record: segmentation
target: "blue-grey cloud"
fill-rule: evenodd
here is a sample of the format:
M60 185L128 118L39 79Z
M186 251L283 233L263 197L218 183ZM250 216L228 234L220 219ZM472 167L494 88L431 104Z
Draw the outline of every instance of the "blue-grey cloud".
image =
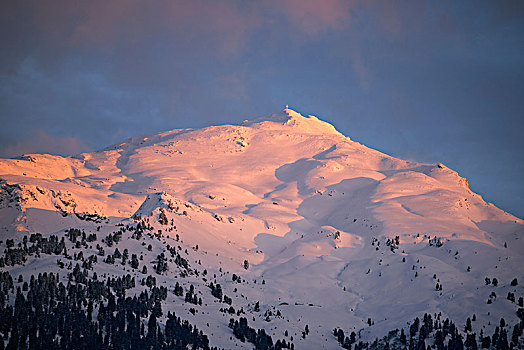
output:
M319 115L353 138L392 155L427 162L443 162L468 177L473 188L498 206L524 217L524 140L520 134L523 127L524 97L524 5L516 1L434 2L408 1L399 2L330 0L236 1L219 2L206 0L149 2L136 0L74 2L5 0L0 5L0 119L0 156L14 156L18 152L47 152L67 154L100 148L129 136L181 127L198 127L270 114L288 104L305 113Z

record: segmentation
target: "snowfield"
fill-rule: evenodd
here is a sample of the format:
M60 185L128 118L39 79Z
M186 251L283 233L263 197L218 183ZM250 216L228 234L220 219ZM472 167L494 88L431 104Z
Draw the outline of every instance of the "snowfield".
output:
M62 236L72 227L97 236L97 241L79 245L67 239L67 255L28 255L25 264L7 264L1 269L25 280L40 272L59 272L64 283L77 262L96 254L99 259L88 273L104 276L134 275L138 283L127 295L148 289L138 282L149 275L156 277L156 285L168 287L168 298L162 303L164 323L167 311L174 311L208 336L210 345L225 349L254 348L252 343L239 341L228 326L231 318L246 317L251 328L262 329L273 338L292 342L297 349L341 349L333 330L340 327L347 334L354 331L364 343L387 335L390 330L404 328L426 313L453 320L462 334L466 320L475 314L472 331L491 335L502 317L511 326L518 323L518 298L524 296L524 221L500 209L469 189L467 180L442 164L421 164L398 159L359 144L338 132L333 126L312 116L305 117L289 108L278 114L235 125L213 126L201 129L179 129L129 139L100 151L68 157L34 154L0 161L0 229L1 251L7 248L7 241L22 242L24 235ZM107 255L115 255L116 249L141 256L139 268L132 268L128 262L106 263ZM172 292L177 281L187 291L192 284L202 305L191 304ZM220 284L224 294L231 298L231 305L211 294L209 283ZM106 244L105 237L128 226L117 243ZM159 269L158 255L164 252L168 258L166 270ZM189 268L174 262L177 253L188 262ZM138 226L144 224L144 234L138 238L132 236ZM508 292L516 296L515 302L507 298ZM80 251L84 258L74 260Z

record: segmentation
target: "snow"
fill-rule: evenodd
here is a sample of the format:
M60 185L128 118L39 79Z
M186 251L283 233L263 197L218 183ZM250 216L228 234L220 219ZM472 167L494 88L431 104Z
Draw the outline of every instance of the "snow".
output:
M287 107L283 112L237 125L213 126L201 129L179 129L130 139L100 151L69 157L30 155L20 159L0 159L0 176L3 186L0 193L0 240L35 232L54 233L70 227L101 228L104 232L136 215L150 217L150 224L172 238L179 234L187 248L199 245L199 252L190 251L192 260L196 255L209 270L217 272L220 267L249 281L249 285L237 286L248 299L234 298L235 309L260 300L262 310L277 306L284 316L266 323L261 316L249 324L282 338L284 329L294 330L296 345L307 344L307 348L339 348L332 334L333 328L356 329L377 336L424 314L441 312L460 323L475 313L487 323L496 324L501 316L511 323L516 321L515 305L504 299L507 291L516 289L517 298L523 291L522 286L508 287L514 277L524 282L523 221L489 204L469 189L466 179L443 165L420 164L397 159L362 145L341 134L331 125L312 116L305 117ZM233 347L227 324L229 318L218 315L218 306L205 315L187 316L210 336L206 322L217 328L210 340L224 347ZM483 283L486 276L499 278L498 299L491 305L485 304L493 287ZM160 214L160 208L165 208L169 221L173 219L177 230L169 231L153 219ZM81 220L71 213L94 213L105 219L97 224ZM400 236L400 246L393 253L385 240ZM217 276L217 281L232 295L230 278ZM435 289L434 273L444 286L442 294ZM300 333L306 323L312 331L303 341ZM441 238L443 247L429 246L432 237ZM125 243L131 252L143 250L142 245ZM247 271L241 267L246 258L252 267ZM19 189L8 192L7 185L19 185ZM371 328L365 324L368 317L376 322ZM172 275L164 278L166 283L175 283ZM18 273L24 268L16 267L12 271ZM175 303L173 307L184 308L183 304Z

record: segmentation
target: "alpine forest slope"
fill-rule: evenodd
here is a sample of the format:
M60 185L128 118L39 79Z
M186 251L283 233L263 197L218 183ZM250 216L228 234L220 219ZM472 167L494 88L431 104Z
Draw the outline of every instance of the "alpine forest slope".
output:
M503 211L469 189L467 180L442 164L421 164L394 158L351 140L324 121L286 109L280 113L235 125L212 126L200 129L179 129L130 139L96 152L67 157L35 154L0 161L0 348L164 349L209 348L232 349L481 349L523 349L524 221Z

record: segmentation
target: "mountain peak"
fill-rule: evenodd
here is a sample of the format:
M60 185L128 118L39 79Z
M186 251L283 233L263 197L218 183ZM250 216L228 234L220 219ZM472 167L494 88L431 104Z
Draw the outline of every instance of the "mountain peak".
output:
M299 112L292 109L287 106L286 107L283 111L283 113L284 113L291 117L303 117Z
M286 106L286 108L280 112L264 117L257 118L253 120L245 120L242 124L243 126L260 127L272 129L281 126L290 127L297 131L313 134L334 134L342 136L333 125L318 118L312 115L303 116L301 113Z
M202 330L212 330L210 344L225 349L245 346L231 336L229 311L219 302L209 281L223 289L223 302L229 301L256 328L263 327L274 337L281 337L281 329L305 336L296 338L298 348L340 348L332 329L342 325L361 334L363 340L376 335L396 334L388 330L406 326L412 318L441 313L457 324L474 314L479 315L473 326L491 333L503 316L508 325L520 322L513 292L518 293L517 278L522 284L524 260L523 221L489 204L468 188L466 179L442 164L421 164L397 159L347 139L328 123L287 108L278 113L238 125L211 126L199 129L178 129L129 139L103 150L70 157L32 155L17 159L0 159L0 242L2 271L12 271L14 276L54 272L66 284L68 272L76 262L91 276L156 281L169 291L177 282L193 299L169 292L161 307L189 319ZM130 297L145 291L140 283L125 288ZM161 315L156 322L164 328L168 321ZM311 335L304 333L304 324L312 325ZM122 251L136 257L123 258ZM255 299L260 308L252 307Z

